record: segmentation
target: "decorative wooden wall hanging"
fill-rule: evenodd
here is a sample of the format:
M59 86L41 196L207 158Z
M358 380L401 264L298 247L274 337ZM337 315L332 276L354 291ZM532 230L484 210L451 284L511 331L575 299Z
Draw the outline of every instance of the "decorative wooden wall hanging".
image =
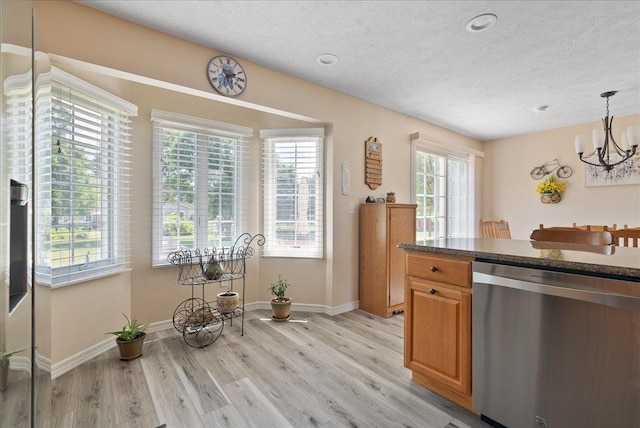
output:
M365 142L365 182L371 189L375 189L382 184L382 144L374 137L369 137Z

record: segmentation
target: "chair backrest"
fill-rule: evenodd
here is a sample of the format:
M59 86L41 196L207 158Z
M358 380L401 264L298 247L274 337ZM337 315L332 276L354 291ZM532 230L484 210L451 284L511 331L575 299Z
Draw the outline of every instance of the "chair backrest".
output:
M481 219L480 224L480 236L483 238L496 238L493 223L495 222L489 221L482 221Z
M588 231L575 228L560 228L547 228L534 230L531 234L530 239L537 241L558 242L571 243L589 245L612 245L614 242L614 238L611 231Z
M496 222L495 225L495 230L496 236L497 238L506 239L511 239L510 231L509 227L508 222L503 221L501 220L500 222Z
M562 226L558 226L546 227L542 224L540 224L539 227L539 229L547 229L562 230L560 229L569 230L579 230L578 228L574 227Z
M617 230L611 232L614 238L614 245L618 246L633 247L639 247L640 239L640 228L626 228Z
M613 224L612 226L604 225L578 225L575 223L573 223L573 227L576 228L583 230L592 231L612 231L616 230L617 226L617 224Z
M510 231L509 226L507 222L503 220L497 221L484 221L480 220L480 236L483 238L490 238L511 239Z

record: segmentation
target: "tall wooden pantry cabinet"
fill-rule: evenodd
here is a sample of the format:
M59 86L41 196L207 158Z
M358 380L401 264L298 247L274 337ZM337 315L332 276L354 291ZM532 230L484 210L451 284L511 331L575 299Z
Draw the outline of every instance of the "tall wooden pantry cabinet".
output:
M416 209L416 204L382 203L362 203L360 209L360 309L384 317L389 317L395 312L404 311L405 254L403 249L396 248L399 243L415 243Z

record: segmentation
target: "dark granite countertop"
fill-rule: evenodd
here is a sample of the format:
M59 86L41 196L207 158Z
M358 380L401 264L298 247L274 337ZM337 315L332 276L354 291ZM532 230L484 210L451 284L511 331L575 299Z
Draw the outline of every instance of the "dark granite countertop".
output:
M475 260L561 271L611 278L620 278L640 282L640 248L635 248L604 246L594 246L548 242L508 239L470 238L437 239L432 243L401 243L400 248L438 254L473 257Z

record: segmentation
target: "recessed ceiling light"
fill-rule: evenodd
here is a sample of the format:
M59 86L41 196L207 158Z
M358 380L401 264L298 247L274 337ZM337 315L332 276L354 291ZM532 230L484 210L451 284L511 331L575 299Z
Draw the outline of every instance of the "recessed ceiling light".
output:
M317 58L317 63L323 65L327 66L336 64L338 62L338 58L336 55L329 53L324 53L326 54L319 55Z
M467 23L466 28L470 32L478 32L483 31L493 26L497 21L497 16L494 14L488 13L477 16L473 18Z
M540 113L545 111L550 107L547 105L544 105L537 107L533 109L535 113Z

